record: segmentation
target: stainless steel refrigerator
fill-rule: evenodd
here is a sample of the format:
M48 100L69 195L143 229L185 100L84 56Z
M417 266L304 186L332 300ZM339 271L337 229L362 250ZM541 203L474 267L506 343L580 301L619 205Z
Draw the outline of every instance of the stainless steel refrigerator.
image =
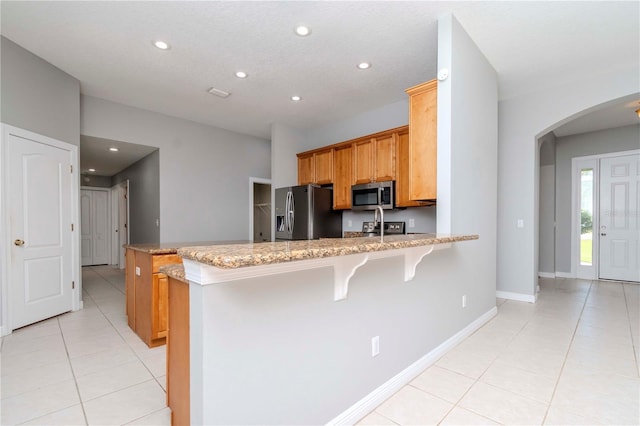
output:
M333 197L331 189L321 187L314 185L302 185L275 189L276 240L303 240L334 237L338 238L342 236L342 211L333 211L332 206Z

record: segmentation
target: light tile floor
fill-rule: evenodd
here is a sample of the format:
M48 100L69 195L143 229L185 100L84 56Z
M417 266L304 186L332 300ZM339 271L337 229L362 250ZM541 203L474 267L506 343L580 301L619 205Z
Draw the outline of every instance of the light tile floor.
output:
M561 279L541 279L538 303L532 304L498 299L498 315L362 420L360 424L640 424L640 385L638 356L640 352L640 285ZM164 347L150 349L128 328L124 311L124 276L122 271L105 266L83 268L84 309L23 328L2 339L0 369L1 424L67 424L113 425L118 424L165 425L170 423L170 411L166 408Z
M539 279L541 290L536 304L497 299L498 315L478 331L464 341L359 422L363 425L454 424L458 425L475 424L565 424L578 425L623 424L640 425L640 285L611 282L562 279Z
M1 400L0 423L4 425L25 424L50 425L118 425L125 424L148 425L170 425L170 410L166 407L165 376L165 346L149 349L128 327L125 313L124 272L108 266L83 267L83 310L66 314L20 329L2 339L0 369L0 392Z

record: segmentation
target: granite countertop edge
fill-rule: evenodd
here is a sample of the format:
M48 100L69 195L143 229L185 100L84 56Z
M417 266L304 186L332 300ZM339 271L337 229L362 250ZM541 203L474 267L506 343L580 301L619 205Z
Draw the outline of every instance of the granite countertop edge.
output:
M185 259L192 260L223 269L233 269L310 259L316 259L354 254L458 242L478 239L479 235L449 235L427 234L414 234L412 235L399 235L385 236L382 240L378 237L340 238L333 238L305 241L286 241L240 244L225 244L219 245L182 247L177 249L177 254Z

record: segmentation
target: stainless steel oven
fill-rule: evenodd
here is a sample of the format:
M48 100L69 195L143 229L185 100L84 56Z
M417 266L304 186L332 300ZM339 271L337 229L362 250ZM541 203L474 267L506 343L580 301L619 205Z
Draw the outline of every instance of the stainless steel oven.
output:
M380 206L384 209L393 209L395 206L395 181L386 181L364 184L352 185L352 210L374 210L376 206Z

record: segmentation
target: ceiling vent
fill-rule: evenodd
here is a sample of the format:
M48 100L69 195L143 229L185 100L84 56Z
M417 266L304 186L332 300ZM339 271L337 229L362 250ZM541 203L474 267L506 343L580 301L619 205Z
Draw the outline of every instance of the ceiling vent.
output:
M208 90L208 93L215 95L222 98L226 98L231 95L230 94L230 93L213 87Z

